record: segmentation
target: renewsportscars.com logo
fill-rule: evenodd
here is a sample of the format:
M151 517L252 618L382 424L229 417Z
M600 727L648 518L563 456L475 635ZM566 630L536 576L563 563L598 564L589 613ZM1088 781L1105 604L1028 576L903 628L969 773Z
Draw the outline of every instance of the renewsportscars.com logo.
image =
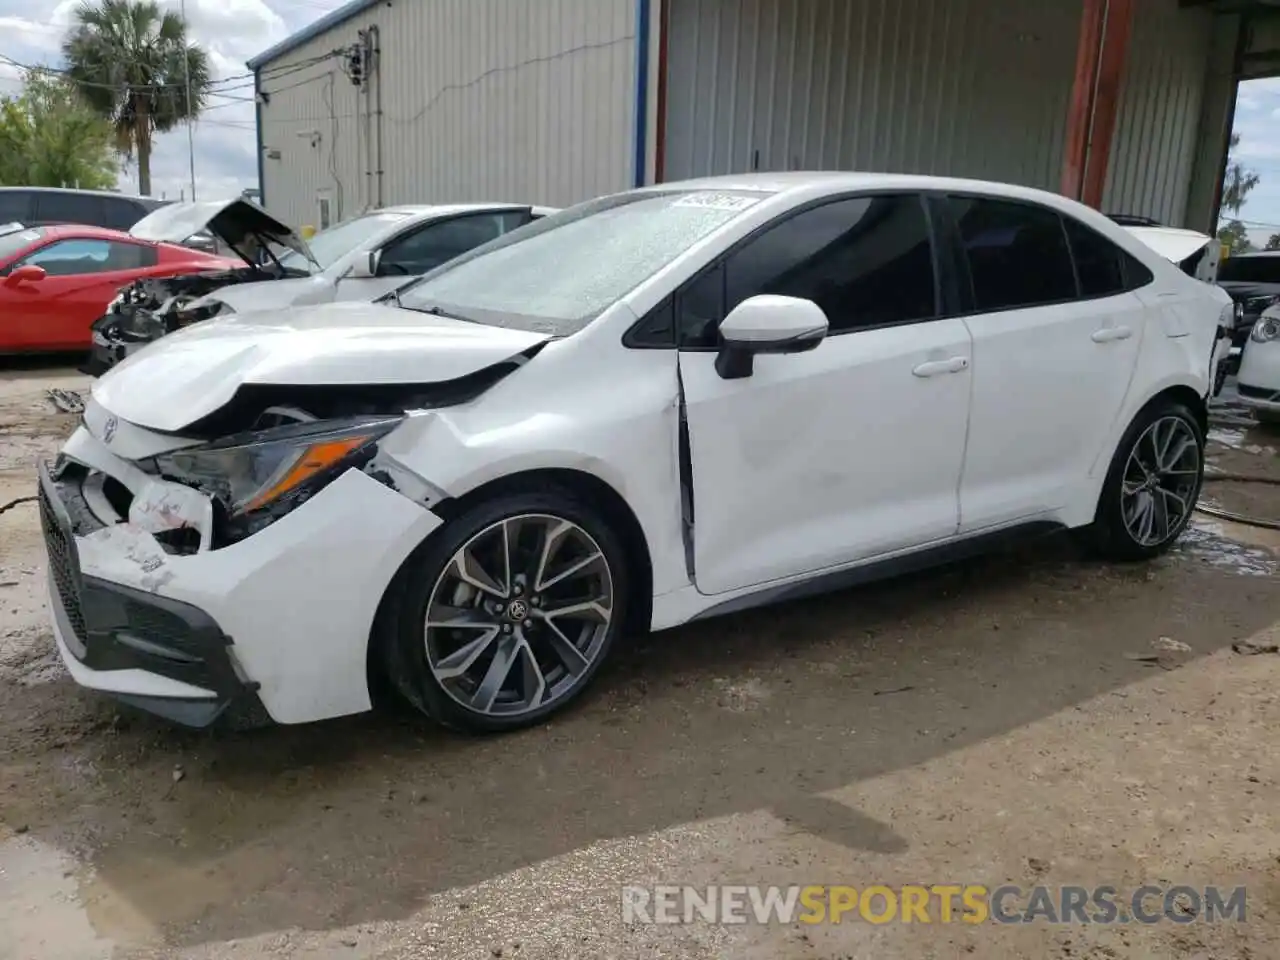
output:
M1244 922L1246 918L1246 888L1142 885L1125 894L1113 885L1034 887L939 884L859 887L841 885L777 886L720 885L701 887L669 885L624 887L620 893L623 922L653 924L837 923L1002 924L1088 924Z

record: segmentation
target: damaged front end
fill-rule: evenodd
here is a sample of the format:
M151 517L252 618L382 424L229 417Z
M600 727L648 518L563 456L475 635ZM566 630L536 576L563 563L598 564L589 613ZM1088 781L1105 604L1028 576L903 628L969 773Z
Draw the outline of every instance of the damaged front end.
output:
M153 242L180 243L193 234L206 231L244 260L243 268L141 279L120 290L103 316L91 325L91 356L81 371L97 377L140 347L188 325L219 315L223 305L205 298L219 289L249 283L310 277L314 259L307 245L294 231L253 204L241 198L233 201L169 204L142 219L129 231L133 236Z
M141 347L191 324L216 317L223 306L217 301L204 301L210 293L228 286L267 280L309 276L305 271L273 266L255 266L162 278L144 278L122 289L103 315L91 325L91 351L89 359L80 369L86 374L99 376Z

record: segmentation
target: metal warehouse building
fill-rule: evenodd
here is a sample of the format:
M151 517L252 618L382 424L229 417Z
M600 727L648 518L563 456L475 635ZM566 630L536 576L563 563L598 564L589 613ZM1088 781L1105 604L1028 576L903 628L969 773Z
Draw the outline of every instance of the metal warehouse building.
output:
M1280 61L1280 11L1261 0L355 0L249 62L257 78L260 181L266 206L289 222L322 226L371 207L410 202L512 200L560 206L630 186L706 174L785 169L860 169L971 176L1058 190L1105 209L1208 230L1214 222L1237 80L1276 72Z

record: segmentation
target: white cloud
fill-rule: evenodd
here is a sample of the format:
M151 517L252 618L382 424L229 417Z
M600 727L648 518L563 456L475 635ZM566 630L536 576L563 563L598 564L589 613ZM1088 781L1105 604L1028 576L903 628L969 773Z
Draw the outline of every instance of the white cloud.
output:
M342 4L345 0L185 0L191 39L208 51L215 80L246 75L245 61ZM234 195L257 182L254 103L229 96L214 96L193 133L197 192L202 199ZM22 64L58 65L62 39L80 0L59 0L51 13L38 18L30 16L31 0L0 0L0 53ZM185 126L156 137L152 161L153 193L173 197L190 190L188 136ZM19 84L17 68L0 63L0 94L14 92ZM121 189L136 191L136 169L131 166L121 175ZM161 6L176 11L182 7L182 0L159 0ZM235 97L251 97L252 87L227 91Z

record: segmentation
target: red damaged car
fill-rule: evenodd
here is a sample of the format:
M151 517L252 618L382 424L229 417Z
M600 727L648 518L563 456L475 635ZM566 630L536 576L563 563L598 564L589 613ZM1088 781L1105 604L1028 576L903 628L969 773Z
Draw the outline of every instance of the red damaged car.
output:
M91 324L102 316L121 288L141 279L236 267L244 264L177 245L147 242L120 231L88 226L65 225L30 227L10 223L0 227L0 354L42 351L82 351L91 348Z

